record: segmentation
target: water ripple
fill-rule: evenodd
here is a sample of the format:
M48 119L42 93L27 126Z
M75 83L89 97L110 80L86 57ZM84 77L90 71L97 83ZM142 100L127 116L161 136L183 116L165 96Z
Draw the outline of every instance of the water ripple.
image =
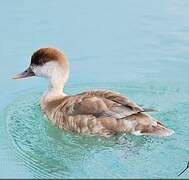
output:
M182 158L184 158L188 152L187 147L188 138L184 135L187 134L187 121L189 102L189 95L186 93L189 88L188 84L177 87L173 85L159 84L137 84L128 83L127 85L123 84L104 84L98 85L99 89L109 89L116 90L128 95L132 99L136 100L140 104L162 110L154 115L155 117L161 119L168 127L172 128L177 132L173 137L163 139L152 137L125 135L118 135L108 139L96 136L92 137L88 136L65 132L53 126L43 115L40 111L39 100L41 93L37 92L29 92L18 97L6 108L6 118L8 134L14 146L16 153L21 157L24 164L32 173L33 177L42 178L80 178L84 177L93 178L107 177L111 178L136 177L156 177L175 176L170 171L161 169L161 174L157 174L153 166L160 168L155 164L158 160L160 164L167 160L166 156L170 157L171 161L178 158L178 154L182 153ZM75 93L85 89L91 85L87 85L73 86L71 85L66 88L72 93ZM161 150L165 151L161 156L161 161L158 157ZM143 171L140 170L141 165L146 163ZM183 147L183 151L177 141L181 138L180 142ZM166 166L170 165L173 162L168 162ZM150 164L145 162L150 160ZM184 128L181 124L185 124Z

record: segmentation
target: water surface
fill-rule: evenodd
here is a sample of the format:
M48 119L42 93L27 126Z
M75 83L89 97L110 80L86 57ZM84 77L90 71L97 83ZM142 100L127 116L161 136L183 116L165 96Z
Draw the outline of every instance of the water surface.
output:
M189 107L189 70L189 55L188 51L189 43L188 21L189 15L188 7L189 1L185 0L181 1L176 0L144 1L127 0L111 1L107 0L87 1L62 0L50 1L26 1L22 0L16 2L8 0L1 3L0 10L1 30L1 38L0 97L0 163L0 178L87 178L127 178L131 177L140 178L165 178L170 177L175 178L180 171L185 167L188 161L189 147L188 127ZM143 107L155 108L160 111L152 114L155 118L159 119L176 132L173 136L166 138L126 135L121 134L108 139L96 136L92 137L62 131L53 126L41 113L39 105L39 100L48 82L39 78L32 78L20 81L12 81L10 78L12 74L24 70L29 63L31 53L36 49L44 46L54 46L64 50L69 59L71 68L70 78L65 89L66 94L74 94L84 90L99 89L111 89L127 95ZM181 176L188 178L189 171Z

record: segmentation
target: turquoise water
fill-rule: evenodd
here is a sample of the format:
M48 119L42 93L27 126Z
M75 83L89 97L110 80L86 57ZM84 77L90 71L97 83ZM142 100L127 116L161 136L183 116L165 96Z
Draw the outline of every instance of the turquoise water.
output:
M1 51L0 82L0 178L80 178L84 177L91 178L164 178L168 177L175 178L185 167L189 159L189 138L188 134L189 120L189 70L189 26L188 22L189 16L189 1L169 0L150 1L120 0L102 0L88 1L84 0L76 1L72 0L40 1L8 1L1 2L0 10L1 30L0 37L1 41L0 46ZM35 49L44 46L54 46L64 50L69 59L71 68L70 78L65 90L68 95L91 89L110 89L126 94L140 105L145 107L156 108L160 112L150 113L176 132L173 136L166 138L138 136L121 134L108 139L96 136L92 137L62 131L54 127L40 112L39 99L46 87L47 82L39 78L32 78L20 81L14 81L10 79L11 75L25 69L29 63L30 56ZM189 171L187 171L180 177L189 178Z

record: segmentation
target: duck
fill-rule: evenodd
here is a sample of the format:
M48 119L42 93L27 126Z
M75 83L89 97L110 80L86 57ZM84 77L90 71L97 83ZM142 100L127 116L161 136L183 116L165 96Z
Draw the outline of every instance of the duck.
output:
M46 48L41 48L35 51L31 57L31 61L29 67L24 72L14 75L11 79L19 79L36 76L46 78L49 82L49 86L42 96L40 102L40 107L45 116L57 127L63 130L83 134L104 136L105 137L109 137L119 133L128 133L136 135L168 136L172 135L174 131L165 127L163 123L149 115L149 112L155 110L147 108L142 108L133 101L129 99L126 95L110 90L97 90L87 91L74 95L68 95L64 92L64 88L69 76L69 64L66 55L59 49L51 47L44 47Z

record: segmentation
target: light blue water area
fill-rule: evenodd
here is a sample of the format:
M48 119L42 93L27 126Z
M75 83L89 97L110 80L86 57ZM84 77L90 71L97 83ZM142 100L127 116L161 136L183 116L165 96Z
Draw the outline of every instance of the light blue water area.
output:
M176 178L179 172L184 169L189 159L189 138L188 134L189 122L189 27L188 21L189 17L189 0L165 0L154 1L142 0L138 1L134 0L90 0L71 0L11 1L1 1L0 10L0 37L1 41L0 46L1 51L0 68L0 178L107 178ZM72 94L91 89L111 89L127 95L141 106L158 109L159 112L151 113L154 117L159 119L176 132L173 136L165 138L127 135L121 134L111 138L93 137L66 132L56 128L44 117L40 110L39 100L48 82L39 78L32 78L20 81L12 81L10 78L12 74L23 70L28 66L32 52L38 47L54 46L64 50L68 57L71 68L70 78L65 89L66 94ZM184 173L181 177L189 178L189 171Z

